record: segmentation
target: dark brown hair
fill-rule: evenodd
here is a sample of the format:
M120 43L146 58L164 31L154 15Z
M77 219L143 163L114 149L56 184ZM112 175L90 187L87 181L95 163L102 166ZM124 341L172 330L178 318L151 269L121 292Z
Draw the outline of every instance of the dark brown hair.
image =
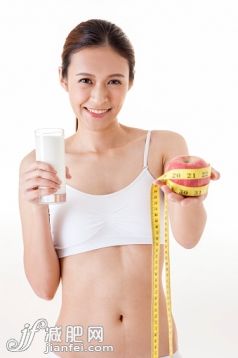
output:
M97 19L91 19L77 25L68 35L66 39L63 47L63 51L61 56L62 60L62 76L67 79L67 74L68 68L72 54L73 54L83 48L96 46L95 47L101 46L108 45L115 50L118 54L127 59L129 67L129 81L132 83L134 79L134 70L135 62L134 51L132 46L128 38L120 28L114 24L105 20ZM76 132L78 128L78 120L76 117Z

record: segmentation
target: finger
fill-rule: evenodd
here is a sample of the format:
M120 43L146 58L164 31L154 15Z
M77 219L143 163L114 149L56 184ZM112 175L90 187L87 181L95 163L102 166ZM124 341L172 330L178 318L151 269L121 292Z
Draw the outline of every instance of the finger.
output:
M30 191L28 190L33 190L36 188L43 187L48 188L52 188L59 189L60 187L60 183L58 182L57 184L56 182L51 180L38 177L36 178L30 179L25 182L25 185L23 185L24 190Z
M34 180L37 186L39 184L39 180L42 179L43 179L54 182L55 183L60 184L61 182L60 178L59 178L55 172L52 172L37 168L36 170L30 171L25 172L23 176L22 177L23 182L26 182ZM29 184L28 182L27 184Z
M171 191L171 192L167 194L168 201L169 200L173 202L178 202L176 203L183 201L185 198L181 195L178 194Z
M170 201L180 203L184 206L190 205L192 204L196 204L196 205L203 202L207 196L207 193L203 195L197 196L188 196L188 197L177 194L177 193L172 192L167 195L167 196Z
M205 195L201 195L196 197L186 197L182 203L181 201L181 205L183 206L196 205L200 204L204 201L207 196L207 194L203 194Z
M48 195L52 194L58 190L59 189L53 188L37 188L37 189L29 191L26 191L24 192L26 200L33 202L38 201L41 196Z
M220 173L212 167L211 170L211 179L214 180L218 180L220 177Z
M158 180L160 179L155 179L153 182L153 184L161 186L166 185L166 182L164 181Z
M159 180L155 180L153 183L154 185L158 185L165 193L172 192L172 191L166 184L166 183Z
M25 172L27 173L38 169L47 171L55 173L57 173L57 171L51 164L44 162L40 161L36 161L32 163L31 163L28 170Z
M164 185L160 187L162 191L166 194L173 193L173 191L166 185Z

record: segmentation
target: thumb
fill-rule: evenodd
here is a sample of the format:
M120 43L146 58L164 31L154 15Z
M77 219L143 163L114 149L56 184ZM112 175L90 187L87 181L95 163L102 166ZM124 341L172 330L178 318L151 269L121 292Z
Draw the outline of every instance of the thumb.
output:
M220 173L212 167L211 178L213 180L218 180L220 177Z

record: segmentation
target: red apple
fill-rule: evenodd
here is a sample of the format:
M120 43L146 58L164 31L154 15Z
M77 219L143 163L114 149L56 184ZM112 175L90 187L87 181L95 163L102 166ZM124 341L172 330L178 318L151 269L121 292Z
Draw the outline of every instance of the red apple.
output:
M168 172L169 170L176 169L190 169L205 168L209 167L209 165L206 161L199 157L195 156L177 156L169 161L166 165L165 168L165 172ZM210 180L210 176L199 179L169 179L173 182L183 186L192 187L199 187L204 186L208 184Z

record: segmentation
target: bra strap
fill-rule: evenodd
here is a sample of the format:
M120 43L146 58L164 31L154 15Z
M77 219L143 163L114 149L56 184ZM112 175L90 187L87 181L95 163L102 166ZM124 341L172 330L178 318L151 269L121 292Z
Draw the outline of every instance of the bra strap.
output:
M148 162L148 157L149 147L151 134L151 130L150 129L147 133L146 141L145 145L144 154L144 168L148 166L147 160Z

